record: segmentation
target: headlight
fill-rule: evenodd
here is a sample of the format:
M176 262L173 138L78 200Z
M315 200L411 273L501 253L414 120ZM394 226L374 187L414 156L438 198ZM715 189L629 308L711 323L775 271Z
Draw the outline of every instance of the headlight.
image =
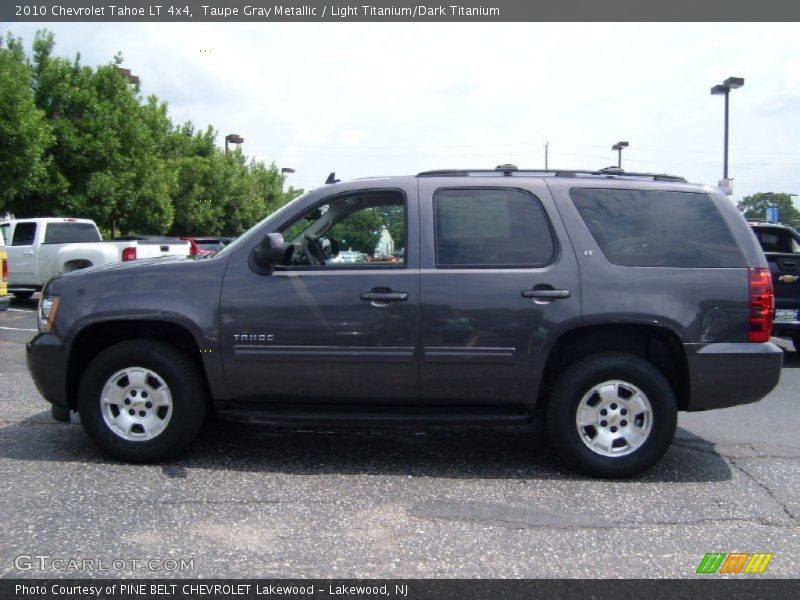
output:
M50 333L58 308L60 301L60 297L57 296L45 297L43 292L43 296L40 300L38 312L38 328L41 333Z

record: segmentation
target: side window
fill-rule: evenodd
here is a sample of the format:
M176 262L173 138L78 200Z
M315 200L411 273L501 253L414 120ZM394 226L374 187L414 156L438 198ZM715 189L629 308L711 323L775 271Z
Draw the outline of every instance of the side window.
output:
M777 228L756 228L755 230L761 246L764 252L791 253L800 254L800 245L789 231Z
M712 200L707 194L683 192L636 190L573 188L569 194L584 221L609 262L622 266L703 268L744 266L743 256Z
M48 224L44 234L43 244L77 243L84 242L95 242L102 241L98 231L94 225L90 223L57 223L53 222Z
M0 224L0 245L5 245L5 240L9 240L10 243L8 233L11 226L7 223L3 224Z
M36 223L32 222L18 222L15 227L13 234L13 238L11 242L11 246L28 246L33 244L34 242L36 231Z
M402 193L394 190L379 190L353 193L333 199L328 203L315 208L281 228L285 243L293 245L289 267L375 267L379 266L396 267L406 265L406 213L405 198Z
M528 267L542 267L552 262L555 252L555 245L546 215L538 199L529 193L520 190L507 188L490 188L464 189L439 189L434 195L435 230L436 236L436 267L493 267L497 268Z

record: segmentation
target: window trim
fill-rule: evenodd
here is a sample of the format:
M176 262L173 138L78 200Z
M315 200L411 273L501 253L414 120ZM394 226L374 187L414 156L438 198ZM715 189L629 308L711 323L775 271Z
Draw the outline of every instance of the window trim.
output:
M432 198L433 234L433 251L434 267L438 270L490 269L499 270L524 269L540 269L548 267L556 262L560 253L560 245L550 218L540 198L527 189L510 186L447 186L437 188L433 191ZM553 248L551 255L547 261L540 263L492 264L461 264L455 265L439 264L438 215L439 193L443 191L472 191L506 191L511 190L519 192L531 198L540 208L549 232Z
M402 198L404 213L405 231L403 259L402 264L392 263L352 263L317 265L274 265L275 272L313 272L391 270L402 270L408 268L409 211L408 196L403 188L391 187L385 188L366 188L343 191L323 198L311 204L302 211L301 215L320 207L345 197L368 193L383 192L398 192ZM283 234L283 230L298 219L296 213L273 228L273 232Z

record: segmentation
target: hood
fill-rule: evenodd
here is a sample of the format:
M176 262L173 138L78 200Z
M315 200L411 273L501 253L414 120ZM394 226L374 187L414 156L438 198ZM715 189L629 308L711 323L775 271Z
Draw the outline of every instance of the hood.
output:
M113 263L80 269L61 274L53 279L65 279L85 276L94 273L122 270L137 269L146 269L158 265L169 263L196 262L193 259L181 256L167 256L161 257L142 259L132 261Z

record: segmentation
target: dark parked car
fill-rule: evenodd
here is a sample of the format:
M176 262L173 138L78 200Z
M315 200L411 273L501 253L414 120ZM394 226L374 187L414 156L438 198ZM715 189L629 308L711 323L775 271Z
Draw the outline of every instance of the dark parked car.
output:
M28 366L42 395L53 404L53 417L66 421L77 410L87 434L106 452L124 461L145 462L166 460L189 447L208 413L244 421L393 423L520 424L544 416L555 448L570 467L595 476L630 476L650 467L665 453L674 436L678 411L699 411L758 401L778 383L783 352L769 341L773 314L772 278L764 256L741 214L714 188L688 183L679 177L606 171L525 171L506 165L494 170L424 172L414 176L336 182L310 192L274 213L206 261L156 261L66 274L52 280L42 294L38 334L27 346ZM404 249L396 262L336 263L338 248L376 243L382 227L393 232L393 246Z
M772 276L775 299L775 319L773 327L773 335L791 338L796 351L800 353L800 234L792 228L784 225L769 223L750 223L752 228L766 256Z

